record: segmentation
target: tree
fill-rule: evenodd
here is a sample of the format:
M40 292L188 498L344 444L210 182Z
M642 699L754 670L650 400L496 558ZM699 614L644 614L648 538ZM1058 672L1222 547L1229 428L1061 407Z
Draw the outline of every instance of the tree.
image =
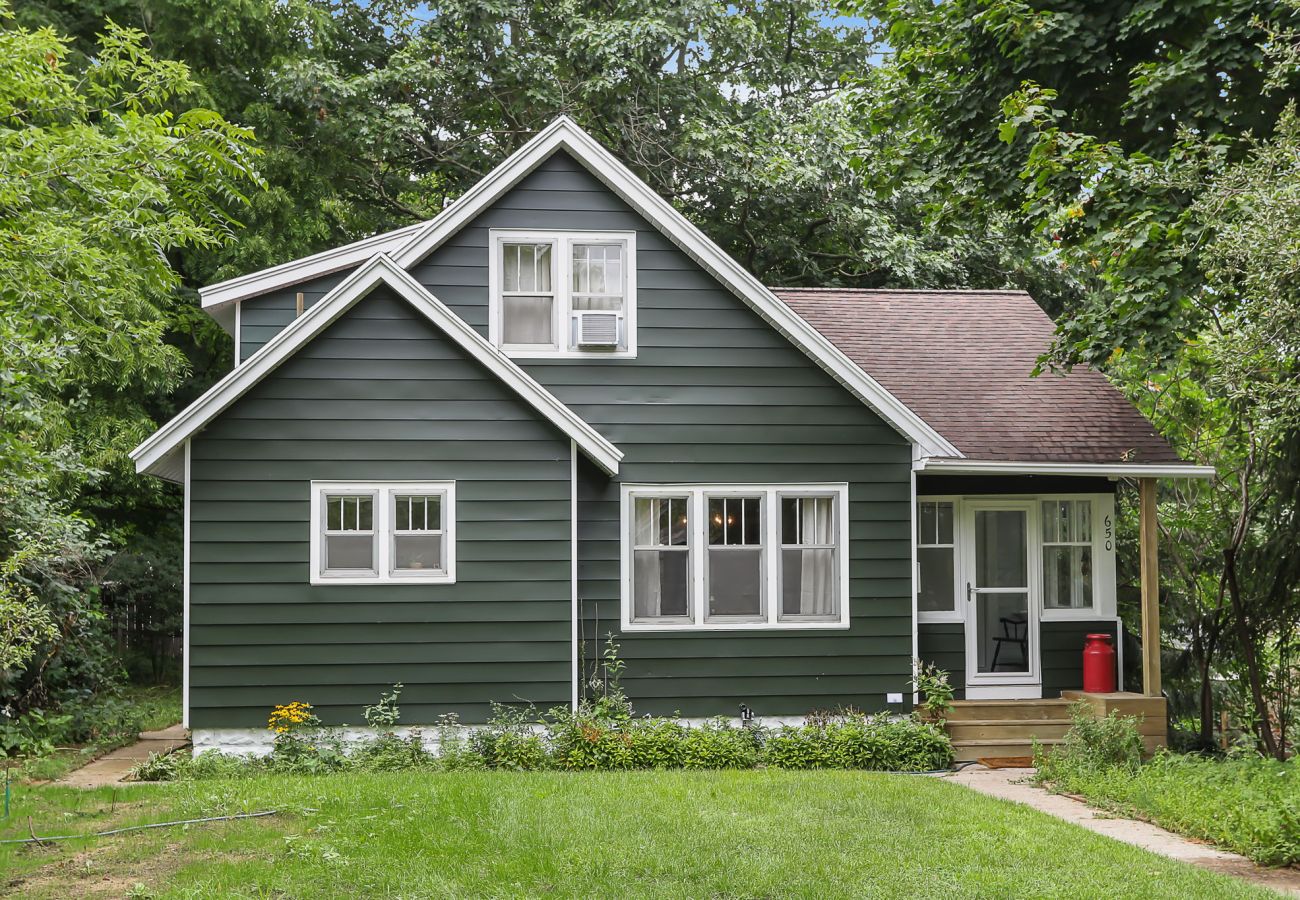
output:
M142 397L172 390L186 373L186 359L166 340L169 301L180 282L165 255L180 248L215 246L229 239L246 189L257 184L249 132L200 107L174 112L176 101L195 88L183 64L155 59L144 48L142 34L109 24L85 68L70 67L68 41L51 30L16 27L10 9L0 6L0 551L6 604L27 608L32 622L56 623L63 638L93 617L95 567L106 549L92 522L76 508L78 496L153 428ZM23 672L7 671L7 693L28 697L40 689L29 676L44 669L59 646L59 637L45 644L23 682ZM14 638L9 664L22 663L49 631L38 624Z

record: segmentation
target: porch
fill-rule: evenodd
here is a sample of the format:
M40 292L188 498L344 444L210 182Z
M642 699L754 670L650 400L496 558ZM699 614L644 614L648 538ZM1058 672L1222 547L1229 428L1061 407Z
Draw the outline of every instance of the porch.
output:
M1116 612L1114 484L1079 478L976 480L926 478L928 491L918 490L918 570L917 655L948 671L958 699L946 725L959 761L1032 757L1034 741L1048 747L1060 742L1070 725L1070 705L1083 699L1099 717L1113 712L1137 717L1147 753L1167 743L1167 710L1160 683L1155 478L1140 478L1141 693L1124 691L1124 626ZM1115 692L1086 694L1082 689L1082 652L1087 634L1108 633L1115 649Z

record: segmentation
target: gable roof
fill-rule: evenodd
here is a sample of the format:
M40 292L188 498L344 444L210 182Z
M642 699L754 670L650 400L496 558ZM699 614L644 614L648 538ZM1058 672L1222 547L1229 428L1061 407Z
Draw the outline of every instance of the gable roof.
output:
M565 150L609 188L772 326L913 444L919 456L962 457L962 452L798 315L568 117L561 116L542 130L435 218L426 222L201 290L204 308L217 315L216 307L345 267L354 256L384 245L397 264L406 269L420 261L559 149Z
M998 463L1036 463L1046 472L1054 465L1103 466L1112 474L1143 473L1150 467L1172 468L1178 474L1199 474L1199 467L1188 466L1126 398L1097 371L1081 367L1064 376L1051 373L1030 377L1038 357L1051 345L1054 323L1024 291L928 291L778 288L773 291L815 328L958 447L967 459L955 466L931 459L924 468L972 471L998 471Z
M617 473L622 452L492 345L388 257L381 253L374 255L321 300L130 453L138 471L176 480L178 459L186 441L263 378L380 284L390 287L462 349L515 392L577 445L590 459L611 475Z

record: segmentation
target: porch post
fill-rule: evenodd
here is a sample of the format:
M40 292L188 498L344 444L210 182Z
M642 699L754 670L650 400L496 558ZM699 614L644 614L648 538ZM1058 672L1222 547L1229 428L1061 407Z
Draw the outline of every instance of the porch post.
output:
M1158 602L1158 565L1156 479L1149 477L1139 478L1140 506L1140 574L1142 617L1142 642L1144 695L1152 697L1161 696L1160 642L1160 626Z

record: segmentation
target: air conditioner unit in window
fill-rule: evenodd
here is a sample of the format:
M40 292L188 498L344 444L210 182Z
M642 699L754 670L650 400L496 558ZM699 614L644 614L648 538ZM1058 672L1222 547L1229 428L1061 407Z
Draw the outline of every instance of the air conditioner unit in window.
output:
M619 314L614 312L594 311L576 312L576 342L578 346L595 348L616 349L619 344Z

